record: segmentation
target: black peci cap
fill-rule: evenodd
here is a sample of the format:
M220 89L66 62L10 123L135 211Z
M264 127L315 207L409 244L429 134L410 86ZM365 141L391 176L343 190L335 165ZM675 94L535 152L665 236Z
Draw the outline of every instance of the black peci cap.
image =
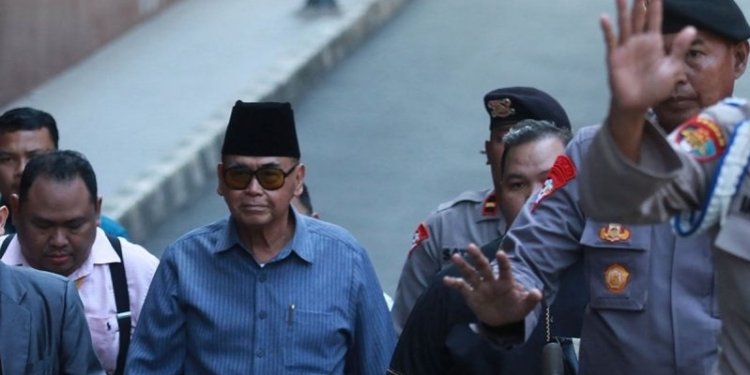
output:
M293 113L290 103L275 103L271 102L253 103L247 103L238 100L234 105L226 131L222 149L222 155L263 156L300 157L300 151L297 138Z
M663 0L663 15L662 32L666 34L678 32L686 26L693 26L699 29L711 32L730 41L739 42L750 38L750 28L739 6L732 0Z
M490 129L505 125L511 125L526 119L545 120L552 122L559 128L571 129L570 122L566 113L560 104L548 94L538 89L527 87L510 87L495 90L486 94L484 98L485 107L490 117Z

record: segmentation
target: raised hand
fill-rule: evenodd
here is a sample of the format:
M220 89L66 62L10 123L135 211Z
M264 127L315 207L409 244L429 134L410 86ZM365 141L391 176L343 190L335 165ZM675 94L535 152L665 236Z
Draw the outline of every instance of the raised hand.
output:
M475 266L470 265L458 253L452 257L452 261L458 266L464 278L444 277L444 284L460 291L468 305L482 322L491 326L499 326L522 321L529 312L531 312L542 297L541 291L534 289L528 291L514 279L510 262L506 254L501 250L496 255L496 261L499 266L499 275L493 272L490 263L484 256L476 245L471 244L466 248Z
M615 33L610 19L605 15L601 17L600 23L604 36L607 53L608 76L614 110L641 116L651 107L670 96L673 88L680 79L684 79L684 58L697 32L692 26L684 29L677 35L672 43L669 51L665 51L663 36L661 32L662 22L662 0L635 0L629 13L627 9L627 0L616 0L619 35Z

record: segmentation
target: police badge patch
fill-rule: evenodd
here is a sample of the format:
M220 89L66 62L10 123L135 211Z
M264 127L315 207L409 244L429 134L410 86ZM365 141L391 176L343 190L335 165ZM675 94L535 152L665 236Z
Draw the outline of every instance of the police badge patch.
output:
M559 155L556 160L555 163L549 173L548 179L544 183L543 187L539 192L536 197L532 207L532 212L538 207L542 200L551 195L555 191L565 185L576 177L576 169L574 163L565 155Z
M708 162L714 160L723 154L727 143L725 136L717 124L716 125L710 117L700 115L690 119L681 125L669 135L670 140L683 151L692 155L695 160L701 162Z

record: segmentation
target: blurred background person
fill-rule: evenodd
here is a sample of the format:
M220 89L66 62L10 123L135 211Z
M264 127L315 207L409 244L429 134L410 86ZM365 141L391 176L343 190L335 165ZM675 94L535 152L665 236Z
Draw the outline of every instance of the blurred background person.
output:
M416 300L427 287L437 273L451 264L450 260L453 253L463 254L468 243L484 244L504 235L507 225L499 208L496 192L500 185L502 172L501 158L504 150L503 136L518 122L526 119L547 120L561 128L570 130L570 123L567 114L559 103L548 94L538 89L529 87L508 87L494 90L486 94L483 99L484 107L490 117L489 130L489 139L485 141L484 147L493 182L493 187L477 191L467 191L450 201L443 203L418 226L413 236L412 246L408 253L398 282L392 314L396 331L400 333Z

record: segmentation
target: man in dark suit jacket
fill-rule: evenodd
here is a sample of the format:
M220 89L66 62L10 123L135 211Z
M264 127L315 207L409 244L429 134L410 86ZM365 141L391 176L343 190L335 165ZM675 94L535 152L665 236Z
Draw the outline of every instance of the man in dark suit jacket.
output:
M0 339L0 374L104 374L93 351L89 332L83 312L82 304L73 283L60 276L27 268L7 266L0 261Z

